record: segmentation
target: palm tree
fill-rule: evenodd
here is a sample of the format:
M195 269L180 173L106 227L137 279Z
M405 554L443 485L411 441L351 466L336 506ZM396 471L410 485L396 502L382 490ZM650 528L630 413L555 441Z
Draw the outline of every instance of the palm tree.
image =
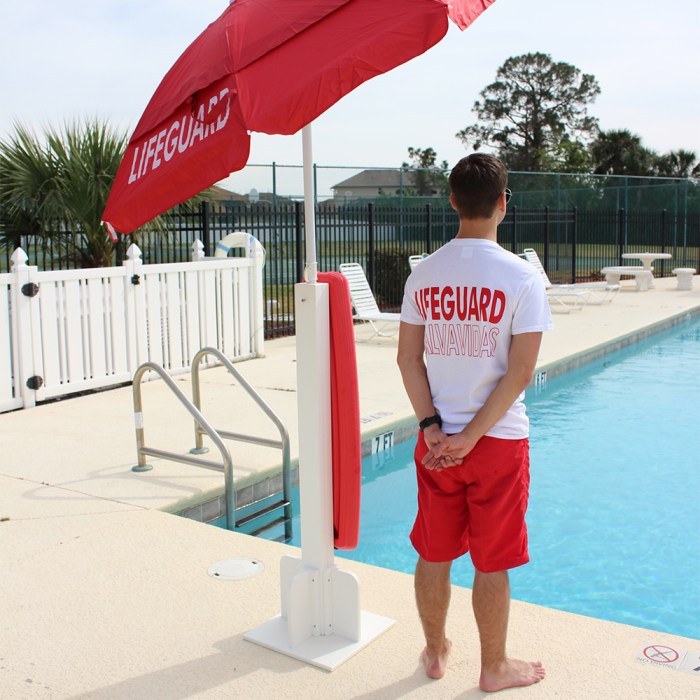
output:
M0 215L6 241L30 233L52 238L58 243L61 254L80 267L99 267L113 264L114 246L101 225L101 216L115 175L128 141L127 133L119 133L97 119L69 123L60 131L49 127L41 140L27 126L15 125L15 133L9 139L0 141Z
M596 140L590 145L590 152L595 165L594 172L597 174L639 176L653 176L656 154L642 145L641 137L625 129L619 130L601 131Z
M692 176L694 165L696 169L697 156L695 152L682 149L675 151L671 151L658 157L656 162L657 174L660 176L682 178L687 178Z

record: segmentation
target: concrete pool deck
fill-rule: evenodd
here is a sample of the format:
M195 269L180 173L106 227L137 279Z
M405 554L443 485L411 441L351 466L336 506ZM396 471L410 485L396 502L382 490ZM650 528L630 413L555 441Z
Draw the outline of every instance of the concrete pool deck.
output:
M431 682L417 665L423 639L414 605L412 576L340 559L338 567L359 574L363 609L395 619L397 624L331 674L248 642L243 634L279 613L279 559L285 553L299 554L296 548L215 528L171 513L186 511L204 518L224 487L222 474L152 458L153 471L138 474L131 471L135 458L131 388L124 387L0 415L0 698L305 698L312 694L329 698L475 698L487 695L478 689L478 642L470 608L470 590L454 587L448 628L454 647L447 676ZM700 641L589 618L513 601L508 651L515 657L543 660L549 674L542 684L513 692L524 698L700 698L700 674L642 663L636 658L648 643L689 650L700 657ZM700 282L693 291L677 291L675 278L656 279L656 289L637 293L629 283L610 305L591 305L570 314L555 313L555 331L546 335L537 368L553 374L601 351L649 333L651 329L700 313ZM390 430L414 430L411 412L395 363L395 338L357 343L364 438ZM266 357L238 364L237 368L281 416L290 431L293 457L297 454L294 338L266 341ZM203 411L216 428L273 436L274 432L224 368L211 368L202 374ZM160 380L143 383L144 425L147 445L184 453L193 446L191 420ZM230 442L239 487L253 490L279 470L278 451ZM219 581L206 574L212 562L239 556L263 561L264 573L243 581ZM178 376L177 383L190 395L189 376ZM357 327L358 340L367 335L366 328Z

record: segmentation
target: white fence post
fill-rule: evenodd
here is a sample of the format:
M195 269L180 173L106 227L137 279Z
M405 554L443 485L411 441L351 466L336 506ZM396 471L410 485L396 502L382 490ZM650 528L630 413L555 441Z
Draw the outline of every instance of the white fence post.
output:
M205 259L204 245L199 239L195 239L192 245L192 250L191 261L194 262L200 261Z
M12 298L13 316L16 335L16 343L17 361L15 366L18 372L17 381L15 385L20 391L23 407L28 408L36 405L36 388L30 388L27 382L33 377L37 376L36 366L41 366L41 357L35 357L35 347L40 348L39 338L35 338L35 333L32 310L34 296L30 296L33 288L31 284L36 284L35 279L37 268L26 266L28 257L22 248L17 248L11 256L12 272L15 276L15 280L12 290Z
M263 269L265 262L265 251L261 243L251 236L251 243L247 250L248 256L253 258L254 265L250 279L250 286L252 333L251 342L253 354L262 357L264 350L264 330L265 318L263 308L264 293L263 280Z
M127 251L127 258L123 264L125 271L124 285L125 311L127 318L128 368L132 375L142 363L148 361L148 348L144 293L141 283L143 275L142 267L141 252L137 244L132 244Z

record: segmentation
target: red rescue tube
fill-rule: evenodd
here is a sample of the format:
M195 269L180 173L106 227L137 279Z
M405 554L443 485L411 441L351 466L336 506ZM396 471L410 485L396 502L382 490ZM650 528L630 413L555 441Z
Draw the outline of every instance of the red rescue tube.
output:
M334 547L338 549L355 549L359 540L361 485L361 444L358 379L352 311L348 281L341 273L335 272L318 273L318 282L329 284L330 326L330 348L333 496Z

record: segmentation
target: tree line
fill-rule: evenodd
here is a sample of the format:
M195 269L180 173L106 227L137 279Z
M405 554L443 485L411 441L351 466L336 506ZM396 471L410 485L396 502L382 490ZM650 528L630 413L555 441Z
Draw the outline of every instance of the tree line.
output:
M590 107L601 92L597 79L566 62L554 62L549 54L529 53L507 59L497 70L496 79L482 90L472 109L478 118L476 122L461 129L456 136L468 150L490 149L500 157L511 171L570 173L591 173L603 175L686 178L700 176L700 164L694 151L681 149L662 154L644 146L641 137L626 129L600 130L598 119L590 114ZM402 167L415 171L414 179L416 194L428 195L437 188L443 192L446 184L439 170L446 169L447 163L438 164L435 149L410 147L409 160Z

